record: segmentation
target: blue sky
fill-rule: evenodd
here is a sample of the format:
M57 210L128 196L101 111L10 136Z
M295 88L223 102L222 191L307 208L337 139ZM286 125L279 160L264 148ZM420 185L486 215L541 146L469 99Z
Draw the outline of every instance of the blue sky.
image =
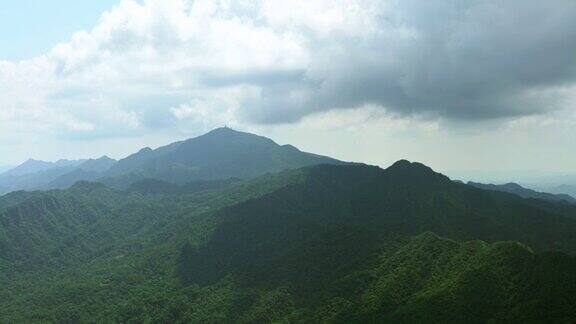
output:
M9 60L17 60L31 58L45 53L57 43L66 42L74 32L89 29L96 25L101 14L114 6L120 0L93 0L89 1L69 0L1 0L0 6L0 59Z

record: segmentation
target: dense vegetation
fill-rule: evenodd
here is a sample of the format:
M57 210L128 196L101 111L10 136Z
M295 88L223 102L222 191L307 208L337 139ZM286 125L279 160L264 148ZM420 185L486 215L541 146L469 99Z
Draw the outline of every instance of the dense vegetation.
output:
M361 165L322 165L262 176L253 180L199 181L180 186L157 180L142 180L124 191L89 182L79 182L70 189L41 192L16 192L0 197L0 322L191 322L195 323L330 322L336 323L365 322L455 322L570 322L576 318L576 259L572 255L576 250L576 208L569 205L526 199L507 193L483 190L454 182L421 164L400 161L387 169Z

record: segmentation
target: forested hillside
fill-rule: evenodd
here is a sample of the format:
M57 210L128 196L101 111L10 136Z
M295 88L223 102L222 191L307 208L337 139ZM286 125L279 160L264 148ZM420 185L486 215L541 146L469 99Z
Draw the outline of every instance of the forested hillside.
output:
M324 322L341 323L390 322L451 323L570 322L575 318L576 284L573 274L576 268L576 207L526 199L512 194L483 190L455 182L421 164L401 160L387 169L362 165L320 165L270 174L249 180L191 182L182 186L155 180L142 181L125 190L112 189L97 183L81 182L68 189L43 192L16 192L0 198L0 322L176 322L211 323Z

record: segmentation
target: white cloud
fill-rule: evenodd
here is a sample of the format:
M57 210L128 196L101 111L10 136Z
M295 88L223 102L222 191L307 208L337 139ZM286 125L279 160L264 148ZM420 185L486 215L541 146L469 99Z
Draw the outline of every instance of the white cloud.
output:
M362 128L364 118L397 134L410 133L409 128L414 127L419 131L412 136L433 133L441 134L444 128L470 121L510 118L497 129L540 128L559 122L574 108L570 103L576 78L576 2L561 0L552 3L542 0L512 1L478 0L463 1L441 0L420 1L412 0L318 0L314 1L238 0L125 0L102 16L93 30L79 32L41 57L21 62L0 61L0 142L30 140L49 137L62 140L140 137L149 133L166 134L196 133L225 124L248 129L279 123L298 123L294 127L352 130Z

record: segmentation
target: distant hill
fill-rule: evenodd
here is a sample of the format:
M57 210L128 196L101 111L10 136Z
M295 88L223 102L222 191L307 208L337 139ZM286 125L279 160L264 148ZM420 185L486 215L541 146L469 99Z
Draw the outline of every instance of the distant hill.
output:
M55 179L76 169L77 165L72 164L60 165L49 164L51 167L43 163L43 167L37 169L33 168L20 169L20 166L13 170L16 172L8 171L0 176L0 188L3 188L4 192L2 193L19 190L36 190L44 188L49 183ZM33 171L35 170L41 170L39 171Z
M338 164L343 162L327 157L303 152L290 145L279 145L268 138L227 128L218 128L204 135L184 141L174 143L154 150L146 148L119 161L106 173L106 177L102 182L116 187L125 188L131 184L143 179L158 179L177 184L184 184L191 181L200 180L211 180L233 178L251 178L267 173L319 164Z
M84 180L94 180L102 176L103 172L109 169L116 161L107 157L103 157L99 159L77 160L61 160L54 162L49 162L34 160L31 159L16 167L0 175L0 193L4 193L19 190L37 190L42 189L65 188L69 187L77 181Z
M59 176L41 188L44 189L64 189L69 187L80 181L93 181L102 177L117 161L106 156L104 156L98 159L88 159L69 172Z
M546 189L548 190L552 193L557 194L565 194L569 195L573 197L576 197L576 185L570 184L561 184L563 185L559 185Z
M538 192L521 186L515 183L510 183L499 185L489 184L485 184L473 182L468 182L468 186L469 185L482 189L499 191L506 192L518 195L524 198L529 198L538 199L556 202L562 202L571 204L576 206L576 198L573 197L567 194L555 194L542 192Z
M0 179L8 177L16 177L35 173L49 170L50 169L58 168L73 167L79 165L86 160L61 160L54 162L47 162L33 159L29 159L22 164L7 171L1 174L0 175Z

